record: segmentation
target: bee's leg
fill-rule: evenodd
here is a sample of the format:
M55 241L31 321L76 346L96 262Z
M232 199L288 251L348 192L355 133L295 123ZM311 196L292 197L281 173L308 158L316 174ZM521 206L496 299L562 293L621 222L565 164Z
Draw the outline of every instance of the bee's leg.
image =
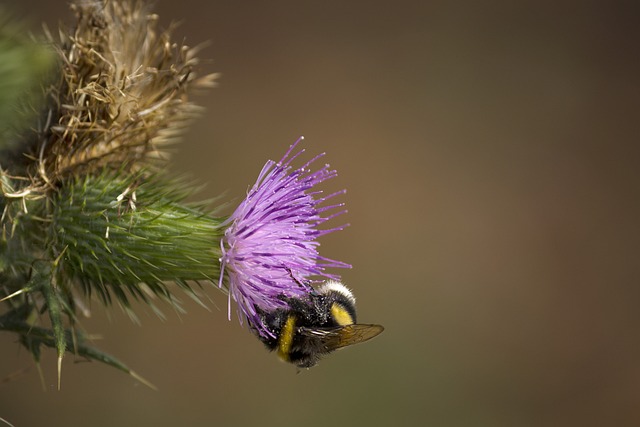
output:
M308 290L313 290L313 288L311 286L307 285L304 284L300 281L293 275L293 271L289 268L288 267L284 267L289 274L292 279L299 287L304 288Z

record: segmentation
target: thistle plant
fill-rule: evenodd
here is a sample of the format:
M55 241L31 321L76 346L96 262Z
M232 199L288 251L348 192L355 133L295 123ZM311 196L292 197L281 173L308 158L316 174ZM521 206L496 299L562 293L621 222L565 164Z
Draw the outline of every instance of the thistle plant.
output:
M171 42L172 28L160 31L157 19L140 0L104 0L71 4L77 23L71 28L62 28L55 36L48 32L44 41L23 40L8 24L0 32L0 160L0 300L4 304L0 316L0 330L17 334L18 340L38 363L43 347L55 348L58 358L58 388L63 355L71 353L108 364L145 381L116 358L97 349L78 321L91 300L99 300L108 310L118 305L135 320L133 299L162 315L162 304L180 310L180 292L201 303L209 287L228 293L230 316L232 300L239 304L238 316L262 335L268 334L257 314L286 306L286 298L301 297L312 291L309 284L321 277L338 279L328 268L350 266L319 255L317 237L344 227L321 228L326 221L342 213L341 204L328 202L343 191L325 197L316 186L337 174L327 166L314 166L322 154L293 167L303 151L296 142L279 162L268 161L244 200L228 218L206 204L190 202L193 184L161 174L170 162L170 148L199 110L189 99L194 90L213 86L215 75L198 75L198 49Z

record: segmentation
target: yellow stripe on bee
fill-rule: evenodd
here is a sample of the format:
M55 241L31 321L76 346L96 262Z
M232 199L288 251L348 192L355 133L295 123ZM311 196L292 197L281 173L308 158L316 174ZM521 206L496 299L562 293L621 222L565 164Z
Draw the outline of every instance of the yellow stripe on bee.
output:
M331 314L333 318L338 325L343 326L350 325L354 323L354 321L350 313L341 305L337 303L333 303L331 307Z
M294 315L290 315L287 319L281 331L280 336L278 342L278 356L284 361L289 361L289 357L290 351L292 344L295 331L295 326L296 318Z

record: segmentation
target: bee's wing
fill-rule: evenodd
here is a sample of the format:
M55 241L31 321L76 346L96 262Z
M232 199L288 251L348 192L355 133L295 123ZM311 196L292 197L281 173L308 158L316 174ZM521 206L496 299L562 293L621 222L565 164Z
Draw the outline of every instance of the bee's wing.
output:
M353 324L349 325L327 328L300 328L298 332L302 335L314 338L319 339L328 352L344 347L369 340L380 334L384 330L383 326L375 324Z

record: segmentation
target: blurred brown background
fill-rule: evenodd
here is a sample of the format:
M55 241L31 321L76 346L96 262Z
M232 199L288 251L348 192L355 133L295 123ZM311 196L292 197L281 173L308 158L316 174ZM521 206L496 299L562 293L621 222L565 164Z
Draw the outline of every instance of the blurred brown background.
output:
M192 46L209 39L204 70L223 73L218 88L197 99L207 110L187 135L174 164L175 173L188 172L207 185L202 198L225 194L225 199L237 204L267 159L277 159L301 133L310 152L328 151L327 161L340 172L330 188L347 188L350 229L323 239L322 254L354 264L342 277L358 296L360 321L383 323L387 329L377 340L336 353L312 370L298 374L266 351L236 320L226 321L226 297L212 289L209 293L217 306L210 312L187 302L188 314L160 320L149 312L138 327L115 309L110 317L97 303L84 328L103 336L99 346L121 358L160 388L153 392L127 376L98 363L73 363L74 357L65 358L62 391L56 392L55 353L48 351L42 364L48 392L43 392L33 363L8 334L0 334L0 377L12 377L0 386L0 416L17 426L295 426L356 425L379 426L537 426L640 425L640 262L640 171L640 102L639 7L633 2L443 1L365 2L233 1L157 0L155 9L165 27L172 19L184 22L175 34ZM19 7L38 30L41 20L55 28L59 20L73 22L65 1L28 0Z

